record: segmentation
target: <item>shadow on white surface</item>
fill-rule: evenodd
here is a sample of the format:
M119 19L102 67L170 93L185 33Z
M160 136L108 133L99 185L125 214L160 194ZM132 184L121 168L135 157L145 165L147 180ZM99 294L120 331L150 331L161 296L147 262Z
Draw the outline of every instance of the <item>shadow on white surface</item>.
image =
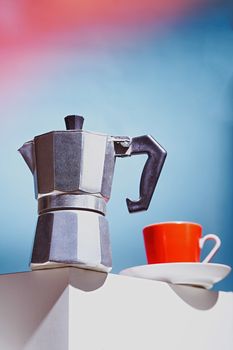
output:
M88 270L76 268L71 268L73 269L70 269L69 281L71 286L80 290L88 292L93 291L103 286L107 278L108 274L103 272L99 272Z
M203 288L188 286L175 285L169 284L170 287L177 296L181 299L187 304L196 309L201 310L208 310L214 307L214 306L217 302L219 297L219 292L209 291Z

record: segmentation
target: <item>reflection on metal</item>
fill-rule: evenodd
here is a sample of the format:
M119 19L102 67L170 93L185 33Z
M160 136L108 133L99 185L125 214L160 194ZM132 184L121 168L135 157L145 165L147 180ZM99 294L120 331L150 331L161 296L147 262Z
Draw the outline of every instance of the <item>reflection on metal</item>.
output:
M66 209L81 210L87 210L94 211L100 213L104 215L106 214L106 203L104 199L93 195L79 194L52 194L54 195L43 196L38 199L38 213L40 214L51 211L58 210Z

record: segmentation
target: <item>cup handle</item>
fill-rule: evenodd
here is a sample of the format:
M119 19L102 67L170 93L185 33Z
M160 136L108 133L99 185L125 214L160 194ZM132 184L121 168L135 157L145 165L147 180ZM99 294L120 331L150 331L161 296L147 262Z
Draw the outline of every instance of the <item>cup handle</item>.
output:
M203 263L208 263L216 253L220 247L221 245L221 241L219 237L217 235L213 234L207 234L199 240L199 244L201 249L202 249L204 245L207 240L213 240L215 241L215 245L214 246L210 252L202 262Z

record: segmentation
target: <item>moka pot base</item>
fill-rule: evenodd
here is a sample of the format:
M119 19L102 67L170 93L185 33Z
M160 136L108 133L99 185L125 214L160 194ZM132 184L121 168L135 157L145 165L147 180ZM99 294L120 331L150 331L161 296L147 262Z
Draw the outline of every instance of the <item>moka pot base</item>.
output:
M111 270L112 262L108 223L104 216L96 212L84 210L57 210L41 214L38 218L31 263L31 269L36 269L53 268L57 267L72 266L106 272Z

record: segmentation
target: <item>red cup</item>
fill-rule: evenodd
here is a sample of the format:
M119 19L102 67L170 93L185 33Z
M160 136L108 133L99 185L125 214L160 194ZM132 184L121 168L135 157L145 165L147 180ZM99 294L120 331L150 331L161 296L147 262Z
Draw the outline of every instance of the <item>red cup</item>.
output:
M191 222L184 222L177 221L173 222L166 222L158 223L147 226L143 229L144 242L148 264L181 262L200 262L200 256L201 250L207 240L215 240L215 245L207 256L202 262L206 263L210 261L220 247L221 242L218 236L213 234L209 234L202 237L202 226L199 224Z

